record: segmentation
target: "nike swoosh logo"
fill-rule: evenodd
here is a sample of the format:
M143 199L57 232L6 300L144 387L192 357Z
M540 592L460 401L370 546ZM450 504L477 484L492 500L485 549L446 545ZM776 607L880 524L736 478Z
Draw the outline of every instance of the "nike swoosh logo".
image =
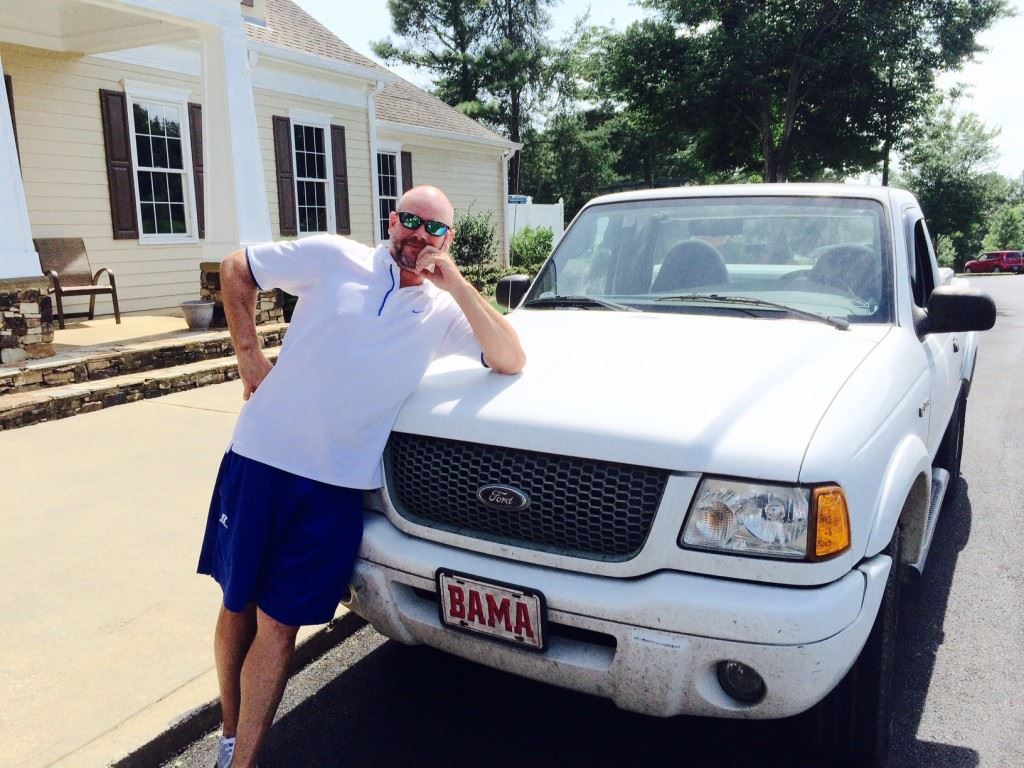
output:
M418 314L423 312L425 310L412 310L413 315L414 314Z

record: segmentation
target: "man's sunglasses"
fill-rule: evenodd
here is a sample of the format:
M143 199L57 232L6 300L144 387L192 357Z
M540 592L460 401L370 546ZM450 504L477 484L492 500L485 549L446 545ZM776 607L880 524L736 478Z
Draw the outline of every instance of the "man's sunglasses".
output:
M412 213L400 210L397 214L399 220L403 227L410 230L416 230L422 225L427 233L432 236L438 237L443 236L451 229L451 226L436 220L425 220L418 216Z

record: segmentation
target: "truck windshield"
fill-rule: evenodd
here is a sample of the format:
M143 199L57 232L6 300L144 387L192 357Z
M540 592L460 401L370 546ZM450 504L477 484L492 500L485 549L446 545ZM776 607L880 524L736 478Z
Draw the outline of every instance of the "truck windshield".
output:
M699 301L700 296L751 298L765 303L759 311L755 302L745 306L759 316L779 315L768 303L850 322L892 322L891 248L881 204L871 200L788 196L655 199L592 205L577 218L532 286L523 306L541 306L535 301L568 297L588 297L650 312L737 312L737 303L724 301ZM574 302L564 302L564 308L574 308Z

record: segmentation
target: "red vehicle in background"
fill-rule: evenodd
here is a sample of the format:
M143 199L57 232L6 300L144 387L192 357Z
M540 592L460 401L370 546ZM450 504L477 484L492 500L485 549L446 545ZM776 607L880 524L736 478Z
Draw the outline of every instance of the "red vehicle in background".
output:
M984 253L981 259L971 260L966 263L965 268L968 273L990 273L1011 272L1017 275L1024 270L1024 252L1017 250L1004 250Z

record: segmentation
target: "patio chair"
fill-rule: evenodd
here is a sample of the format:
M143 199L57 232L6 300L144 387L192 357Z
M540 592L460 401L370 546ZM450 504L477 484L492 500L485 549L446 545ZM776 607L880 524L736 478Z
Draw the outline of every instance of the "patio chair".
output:
M79 238L38 238L34 240L43 274L49 277L53 283L50 292L55 295L57 315L60 330L65 328L65 316L87 316L90 320L94 318L96 296L100 294L110 294L116 323L121 323L114 273L105 267L93 273L83 239ZM65 314L63 310L63 297L87 296L90 300L88 313ZM98 280L105 272L109 285L99 285Z

